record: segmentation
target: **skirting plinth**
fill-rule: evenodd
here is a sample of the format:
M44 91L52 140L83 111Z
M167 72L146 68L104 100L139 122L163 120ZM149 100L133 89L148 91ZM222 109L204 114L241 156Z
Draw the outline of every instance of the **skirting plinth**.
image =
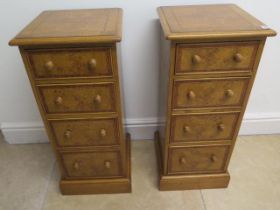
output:
M127 148L127 173L127 177L123 178L100 179L88 180L63 180L63 178L60 182L60 189L62 194L65 195L73 195L94 194L101 194L122 193L130 193L131 191L131 161L130 163L131 157L131 148L130 144L131 142L130 138L130 134L126 134Z
M157 159L158 164L159 180L159 189L163 191L172 190L183 190L202 189L221 188L225 188L229 185L230 176L228 172L224 173L210 174L203 174L181 175L165 175L163 174L162 165L162 159L159 140L159 133L155 131L155 135L154 137Z

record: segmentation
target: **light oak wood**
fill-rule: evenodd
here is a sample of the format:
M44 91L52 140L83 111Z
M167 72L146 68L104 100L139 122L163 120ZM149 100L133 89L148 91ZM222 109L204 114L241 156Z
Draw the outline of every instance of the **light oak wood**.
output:
M38 86L39 91L41 100L47 113L67 113L90 112L116 112L115 99L115 89L113 83L109 84L84 84L54 85L50 85Z
M181 108L204 107L227 106L241 106L243 103L244 96L249 82L249 78L215 78L217 79L211 78L212 79L190 80L175 80L173 94L173 108L176 109Z
M85 179L74 180L62 179L60 182L60 187L62 194L67 195L93 194L97 194L120 193L127 193L131 192L131 164L130 159L131 161L130 146L130 136L128 133L126 136L127 148L126 152L127 156L126 162L127 168L125 172L126 174L125 178L103 179L102 178L96 179Z
M131 191L131 183L129 179L125 178L115 178L113 179L101 179L79 180L62 180L60 181L60 185L61 193L64 195L79 195L84 194L82 195L91 194L105 194L126 193L130 193Z
M113 151L99 152L65 152L61 153L63 163L66 171L67 177L63 178L76 178L80 179L97 178L101 178L121 176L122 174L120 158L119 152Z
M110 119L92 119L60 120L51 120L50 123L52 130L56 140L57 145L61 147L74 146L92 146L119 145L119 132L118 123L116 118L112 118Z
M159 177L159 189L163 191L173 190L200 189L220 188L224 188L228 186L230 178L229 172L223 173L201 174L178 175L164 175L163 170L163 164L162 160L163 160L161 147L160 146L160 139L159 132L155 132L154 142L155 142L156 153L158 165Z
M239 117L239 113L229 113L208 113L198 114L178 115L172 116L171 121L171 139L170 137L171 142L182 142L186 141L190 142L195 141L220 140L231 140L233 136L238 117Z
M109 8L107 9L98 9L68 10L46 11L43 12L25 28L13 39L8 43L11 45L21 45L19 46L28 45L28 46L35 45L47 45L54 44L58 45L65 44L78 44L108 42L114 43L121 40L122 28L122 9L116 8Z
M158 11L165 38L171 40L185 40L206 39L213 38L217 39L226 38L238 38L259 37L273 36L277 33L258 20L236 5L232 4L214 4L212 5L200 5L178 6L169 6L159 7Z
M163 31L161 37L162 51L160 90L160 107L159 118L162 119L159 129L155 134L155 138L159 168L159 190L180 190L227 187L230 177L227 170L248 100L252 88L263 49L267 36L272 36L276 33L235 5L201 5L160 7L158 11Z
M18 45L22 56L32 88L54 152L57 159L61 174L60 187L62 194L117 193L131 192L130 161L130 135L125 136L125 129L122 121L124 117L122 110L123 99L121 97L121 88L118 58L117 52L119 47L116 42L121 41L121 31L122 13L121 9L95 9L89 10L45 11L21 32L17 37L10 41L10 45Z
M112 76L111 49L110 47L105 48L99 47L94 48L83 48L79 49L75 48L71 49L68 48L64 49L55 49L33 50L28 51L28 60L32 68L35 78L48 78L71 77L81 77L86 76L90 77L103 76Z
M207 146L203 147L179 148L173 148L169 150L168 174L183 174L192 173L196 174L203 173L224 172L224 168L227 155L229 149L228 146Z
M256 53L258 46L258 42L243 42L238 43L224 43L202 44L178 44L176 51L176 67L175 69L176 73L189 73L205 71L215 71L228 70L235 71L233 70L246 71L250 71L254 63Z

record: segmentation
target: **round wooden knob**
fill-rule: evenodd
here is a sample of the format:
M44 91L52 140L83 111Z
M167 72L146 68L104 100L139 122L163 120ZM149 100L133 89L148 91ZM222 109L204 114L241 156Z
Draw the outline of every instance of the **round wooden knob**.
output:
M184 126L184 129L183 129L185 133L190 133L191 132L191 128L188 126Z
M63 101L62 97L58 96L55 100L55 102L57 105L61 105L63 102Z
M105 129L101 129L100 132L101 137L105 137L107 133Z
M193 55L192 58L192 62L193 64L197 64L201 62L202 60L200 56L198 55Z
M240 53L236 53L233 57L234 61L238 63L242 61L243 59L243 57Z
M218 125L218 130L220 131L224 131L225 129L225 125L221 123Z
M187 161L185 157L181 157L180 160L181 165L182 164L186 164Z
M45 64L45 69L48 70L52 70L54 67L54 63L51 61L47 61Z
M193 91L189 91L187 94L187 98L191 100L195 98L196 96L194 92Z
M69 139L71 136L72 131L70 130L66 130L64 133L64 137L67 139Z
M79 170L80 169L80 165L79 162L75 162L73 165L73 166L75 170Z
M100 95L96 95L94 99L94 102L98 104L100 104L102 100Z
M109 169L111 166L111 162L109 161L105 161L104 165L105 167L105 168Z
M229 89L225 91L225 96L230 98L231 97L235 96L234 95L234 91L230 89Z
M88 63L89 67L90 70L94 70L96 67L97 63L95 59L91 59Z
M217 157L215 155L211 155L211 160L212 162L216 162L217 161Z

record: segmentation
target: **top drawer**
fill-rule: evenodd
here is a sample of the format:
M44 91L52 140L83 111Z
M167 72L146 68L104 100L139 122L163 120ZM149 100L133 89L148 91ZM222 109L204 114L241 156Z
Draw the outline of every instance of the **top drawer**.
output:
M28 51L28 58L31 68L32 72L36 78L43 78L66 77L85 77L92 76L90 77L103 76L112 76L111 49L110 47L97 47L95 48L88 48L81 49L77 48L61 49L55 49L33 50Z
M176 56L175 73L178 74L183 73L187 73L219 71L250 71L253 66L258 46L258 42L239 42L237 43L223 43L199 44L178 44L176 50Z

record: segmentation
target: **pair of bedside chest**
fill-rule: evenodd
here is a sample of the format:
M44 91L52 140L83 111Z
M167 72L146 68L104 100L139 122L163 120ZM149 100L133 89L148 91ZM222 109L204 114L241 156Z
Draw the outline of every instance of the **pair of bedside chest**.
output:
M123 125L122 98L118 59L117 51L119 47L117 43L121 40L121 31L122 9L101 9L99 10L52 11L45 11L29 25L14 39L9 44L14 45L19 45L21 54L39 107L40 112L57 158L62 176L60 184L61 193L68 194L111 193L131 191L130 174L130 135L126 134Z
M160 70L160 94L159 116L161 120L159 130L155 134L155 140L158 157L161 190L175 190L226 187L229 181L227 168L254 80L266 37L276 35L273 31L235 5L202 5L192 6L160 7L158 10L163 31L162 40L162 62ZM121 41L122 9L95 9L91 10L46 11L41 14L9 43L19 47L36 100L61 171L60 189L63 194L118 193L131 191L130 164L130 135L124 132L122 107L123 101L120 68L119 46L117 42Z
M161 190L197 189L206 188L216 188L227 187L230 177L227 169L254 80L267 35L272 37L276 33L235 5L228 5L187 6L175 7L163 7L158 10L163 31L162 38L162 59L160 72L161 76L160 112L159 117L162 122L159 131L155 133L155 139L160 173L159 184Z

